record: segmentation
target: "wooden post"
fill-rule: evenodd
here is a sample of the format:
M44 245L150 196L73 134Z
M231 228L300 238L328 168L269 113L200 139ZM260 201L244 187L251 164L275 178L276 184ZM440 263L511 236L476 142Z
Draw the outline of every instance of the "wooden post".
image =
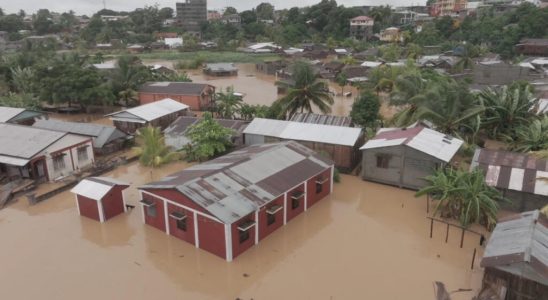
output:
M426 201L427 214L428 212L429 214L429 204L430 200L429 198L429 194L427 194Z
M432 217L431 222L430 230L431 228L430 234L430 238L432 238L433 234L433 224L434 220Z
M449 226L450 226L448 222L447 224L446 233L446 237L445 241L447 244L448 240Z
M474 248L472 260L471 267L471 271L472 269L473 271L475 258L476 254L476 250L477 252L476 248Z
M465 230L463 227L461 237L460 248L463 248L463 243L465 231Z

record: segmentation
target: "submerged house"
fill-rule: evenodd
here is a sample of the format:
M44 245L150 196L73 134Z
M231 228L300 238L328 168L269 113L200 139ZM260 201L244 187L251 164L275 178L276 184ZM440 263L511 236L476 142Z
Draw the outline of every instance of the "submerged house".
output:
M203 119L196 117L191 117L183 116L176 119L169 127L164 130L165 141L166 145L170 146L177 150L181 149L186 145L190 143L190 140L185 136L190 126L198 123ZM216 120L220 125L233 131L231 142L237 147L243 145L243 131L247 125L247 123L241 120L217 119Z
M207 75L214 76L234 76L238 75L238 68L232 63L209 63L211 64L205 64L207 65L203 68L203 72Z
M419 189L425 186L427 182L423 178L432 174L434 170L450 162L462 145L463 141L425 127L420 126L408 128L383 128L378 131L376 136L362 146L362 179L412 189Z
M238 256L303 212L332 192L334 166L332 161L295 142L284 142L274 144L254 145L201 164L196 165L152 183L140 187L143 221L147 224L229 261Z
M189 110L189 106L176 101L172 99L164 99L159 101L154 102L128 109L107 115L113 122L117 129L128 134L134 134L139 128L149 126L159 127L163 130L179 117L185 115Z
M93 145L93 149L96 154L108 154L122 149L126 140L127 140L128 136L127 134L112 126L88 123L71 122L55 120L37 120L33 125L34 127L51 130L70 133L88 137L92 139Z
M92 167L94 160L94 154L92 148L92 142L90 138L78 135L26 126L3 123L0 123L0 177L14 178L25 178L48 181L67 176L76 171Z
M480 299L494 299L517 300L525 299L548 300L548 218L537 210L508 217L499 221L489 239L480 265L485 268L483 280L483 290L480 295L485 294L486 298Z
M71 191L76 197L76 203L79 215L93 219L100 222L104 222L114 217L127 211L123 191L129 187L129 184L107 177L88 177L78 183Z
M474 155L470 168L479 168L484 171L486 183L500 190L504 196L513 202L510 204L503 204L504 208L522 212L541 208L548 204L548 183L544 178L548 178L548 161L527 154L511 152L499 150L477 149Z
M6 123L26 125L31 125L39 118L43 116L42 112L35 111L22 108L16 108L10 107L0 106L0 123Z
M206 110L213 104L213 96L215 93L215 87L211 85L207 84L187 82L150 82L144 84L139 90L139 98L140 104L147 104L169 98L189 106L191 110L199 111Z
M296 141L309 148L321 154L328 155L335 163L336 167L345 172L351 172L361 159L359 148L364 139L361 128L355 128L343 126L326 125L289 121L255 118L244 130L245 145L251 145L269 143L292 140Z

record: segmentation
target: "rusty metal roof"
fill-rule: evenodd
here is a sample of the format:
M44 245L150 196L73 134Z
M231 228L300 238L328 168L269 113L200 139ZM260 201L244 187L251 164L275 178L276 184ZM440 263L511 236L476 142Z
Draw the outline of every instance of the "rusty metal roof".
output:
M419 126L407 128L380 128L376 136L363 145L359 150L364 150L378 148L405 145L419 151L439 159L446 162L450 161L460 148L463 143L463 141L428 128Z
M325 115L312 113L295 113L290 120L291 121L305 123L328 125L351 127L352 119L349 117L345 117L329 115Z
M491 186L502 189L506 189L525 192L539 195L548 196L548 183L541 178L548 178L548 161L542 159L538 159L534 156L525 154L498 150L477 149L474 155L471 165L471 169L478 167L484 171L486 175L486 183Z
M548 285L548 219L537 210L523 213L498 222L487 244L483 258L481 262L481 267L492 267L540 283L544 285Z
M142 85L138 92L147 93L157 93L161 94L182 95L194 95L198 96L204 93L205 90L209 87L211 87L211 85L203 83L181 82L149 82Z
M285 192L333 165L333 162L317 154L311 150L293 141L279 143L256 145L239 150L202 164L197 165L171 175L159 181L144 185L139 189L176 189L226 224L230 224L253 212L258 208L284 194Z

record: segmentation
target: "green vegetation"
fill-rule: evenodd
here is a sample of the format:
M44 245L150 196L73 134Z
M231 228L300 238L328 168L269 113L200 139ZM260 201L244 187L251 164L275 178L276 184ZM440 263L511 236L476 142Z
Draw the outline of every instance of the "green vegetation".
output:
M211 51L202 50L198 51L186 52L172 51L158 52L138 54L137 56L141 59L152 60L152 59L171 60L175 60L187 64L191 62L196 62L196 64L186 65L182 68L194 69L199 67L204 63L228 62L239 63L257 63L265 61L274 60L280 57L276 54L255 54L251 55L247 53L228 51Z
M242 97L234 95L234 87L227 87L225 91L221 91L215 94L215 110L220 118L229 119L234 119L237 113L241 111L243 101ZM250 114L250 110L246 113Z
M189 127L186 136L190 139L191 143L184 146L183 149L186 155L187 161L203 161L220 154L224 153L232 147L231 137L233 133L231 130L222 126L215 120L213 118L211 113L204 113L203 118L200 122Z
M458 220L462 226L467 227L471 224L477 222L489 228L493 228L496 223L499 204L506 200L499 191L494 188L487 185L483 174L480 170L475 170L471 172L456 170L450 168L438 170L432 175L425 178L430 184L416 193L416 197L426 195L430 195L431 199L437 202L434 213L446 218L453 218Z
M374 93L367 89L362 91L353 104L352 109L350 115L354 123L358 126L365 128L372 128L376 129L379 125L380 117L379 110L380 112L380 101L378 97Z
M139 160L142 165L155 168L178 159L180 158L180 153L173 152L171 148L165 145L165 141L160 128L148 126L150 127L144 127L138 130L136 136L136 141L138 146L134 147L135 152L139 155Z

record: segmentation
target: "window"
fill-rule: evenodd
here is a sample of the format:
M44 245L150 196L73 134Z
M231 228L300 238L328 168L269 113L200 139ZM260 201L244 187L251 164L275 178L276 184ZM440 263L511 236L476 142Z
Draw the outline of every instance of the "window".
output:
M146 207L147 215L150 217L155 217L157 216L157 212L156 205L150 205L152 206L148 206Z
M267 214L267 225L271 225L275 223L276 221L276 219L275 214Z
M178 229L186 232L187 230L187 226L186 217L185 219L179 220L177 220L177 227Z
M323 190L323 185L322 183L318 183L317 181L316 186L316 194L318 194L322 192Z
M239 224L238 228L239 232L239 240L240 244L245 242L246 241L250 238L249 230L253 227L255 226L255 222L252 220L249 219Z
M299 209L300 203L299 199L292 198L292 205L291 205L293 210L297 209L298 207Z
M59 155L52 158L53 162L53 167L54 171L58 171L66 169L65 168L64 153L63 155Z
M81 162L87 161L89 157L88 156L87 146L83 146L85 147L81 147L77 148L77 153L78 161Z
M381 168L388 169L389 167L390 157L389 155L385 155L381 154L376 156L376 162L377 168Z
M239 240L240 244L248 240L250 236L249 233L249 231L245 230L247 231L239 231Z

